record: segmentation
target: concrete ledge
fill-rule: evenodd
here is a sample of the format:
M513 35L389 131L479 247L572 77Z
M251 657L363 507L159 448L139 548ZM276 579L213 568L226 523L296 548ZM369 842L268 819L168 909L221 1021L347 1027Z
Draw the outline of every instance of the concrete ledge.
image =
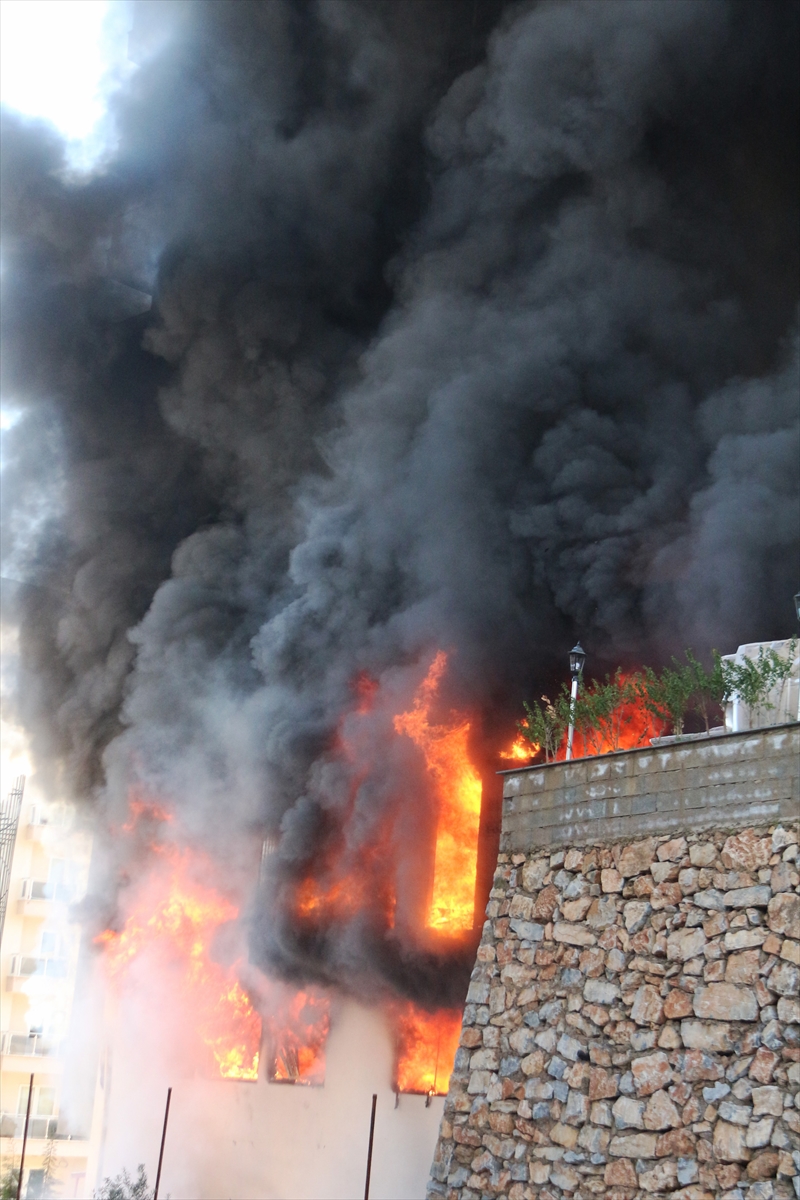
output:
M648 747L565 763L559 762L505 771L501 852L526 852L536 845L555 847L589 841L600 842L713 827L724 828L761 821L794 820L800 812L800 723L795 723L677 743L664 748Z

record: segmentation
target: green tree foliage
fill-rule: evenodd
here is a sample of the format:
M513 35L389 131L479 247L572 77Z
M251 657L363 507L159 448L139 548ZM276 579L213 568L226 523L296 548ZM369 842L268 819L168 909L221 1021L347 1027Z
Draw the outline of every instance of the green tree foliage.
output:
M10 1165L6 1169L0 1179L0 1200L16 1200L19 1178L19 1166Z
M692 708L703 720L706 732L710 731L712 719L721 720L721 707L728 693L728 687L725 676L725 666L718 651L712 649L712 666L709 671L696 658L691 649L687 649L685 656L687 663L686 672L693 685L691 696L693 703Z
M113 1178L105 1177L99 1189L93 1192L94 1200L152 1200L153 1192L149 1189L147 1178L143 1164L138 1164L137 1177L133 1180L127 1170L123 1169L120 1175Z
M574 722L576 731L581 735L590 752L596 754L619 749L624 737L626 746L630 746L630 730L636 718L634 706L639 696L639 677L634 675L624 676L619 668L613 677L607 674L603 682L594 679L580 691L575 705ZM637 744L641 743L650 731L646 730L638 736Z
M797 639L793 638L788 647L788 654L784 657L772 648L759 647L757 659L745 658L741 663L725 662L721 663L726 699L735 696L750 709L757 725L763 723L766 712L774 710L781 703L786 683L790 676L797 647ZM772 703L768 698L776 687L778 691L777 703Z
M659 675L651 667L645 667L639 679L638 686L641 699L648 711L658 719L671 726L674 735L681 736L686 715L695 685L692 669L688 665L684 666L673 658L673 668L664 668Z
M60 1189L60 1185L56 1178L57 1173L61 1163L56 1153L57 1145L55 1137L51 1137L46 1142L42 1156L42 1167L44 1172L42 1193L44 1197L55 1197Z
M534 702L533 707L523 701L526 714L525 720L517 724L520 735L544 754L545 761L549 762L554 760L569 722L569 692L566 693L566 706L564 700L565 685L562 685L562 693L553 701L544 694L541 698L542 703Z

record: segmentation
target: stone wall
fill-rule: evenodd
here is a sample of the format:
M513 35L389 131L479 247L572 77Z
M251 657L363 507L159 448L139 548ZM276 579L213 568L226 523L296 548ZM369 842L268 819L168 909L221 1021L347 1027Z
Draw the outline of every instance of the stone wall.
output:
M657 797L686 789L653 789L657 806L643 818L663 823L647 836L598 845L594 839L553 850L556 825L548 824L521 849L518 824L510 837L506 822L520 797L558 791L547 785L533 793L509 788L499 859L464 1014L463 1028L429 1183L429 1198L452 1200L505 1197L509 1200L579 1200L600 1195L619 1200L663 1194L682 1200L798 1200L800 1193L800 886L797 821L705 832L679 829L681 805L660 812ZM543 768L568 787L589 787L591 769L608 765L602 759ZM786 758L762 733L759 751L767 780L770 759ZM794 792L779 807L800 816L795 763ZM633 769L605 780L642 778L634 759ZM586 771L581 785L565 774L576 767ZM682 756L672 771L694 770Z

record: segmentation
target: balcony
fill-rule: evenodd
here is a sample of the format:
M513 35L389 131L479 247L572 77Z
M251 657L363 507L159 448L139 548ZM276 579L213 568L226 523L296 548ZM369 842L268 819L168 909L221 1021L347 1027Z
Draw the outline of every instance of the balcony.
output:
M28 1135L29 1139L48 1139L58 1137L58 1117L33 1117L29 1118ZM24 1130L25 1116L3 1111L0 1115L0 1137L7 1138L22 1138Z
M32 979L44 979L55 982L66 979L68 972L68 964L66 959L53 957L12 955L6 983L7 991L20 991L25 983Z
M75 892L68 884L62 883L55 884L44 881L32 879L22 879L21 884L18 911L21 915L31 917L43 917L48 915L51 903L56 902L68 903L72 901Z
M56 1044L39 1034L9 1033L3 1034L2 1045L2 1053L5 1059L11 1056L42 1057L50 1056L58 1052ZM6 1064L6 1070L10 1068Z

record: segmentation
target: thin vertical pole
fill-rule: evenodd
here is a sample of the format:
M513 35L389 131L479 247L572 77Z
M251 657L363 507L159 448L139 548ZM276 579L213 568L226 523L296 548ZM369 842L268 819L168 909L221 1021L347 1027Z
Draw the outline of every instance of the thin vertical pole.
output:
M566 760L571 760L573 756L573 749L574 727L577 697L578 693L578 675L573 675L571 690L570 713L568 732L568 739L566 753Z
M34 1081L34 1074L32 1073L30 1077L29 1090L27 1102L19 1173L16 1196L16 1200L20 1200L22 1190L22 1186L27 1139Z
M369 1200L370 1183L373 1147L376 1110L377 1098L377 1094L372 1094L372 1100L370 1126L368 1149L366 1174L364 1200Z
M163 1159L171 1097L172 1087L168 1087L165 1111L162 1133L158 1163L157 1171L154 1190L154 1200L158 1200L159 1189L161 1177Z

